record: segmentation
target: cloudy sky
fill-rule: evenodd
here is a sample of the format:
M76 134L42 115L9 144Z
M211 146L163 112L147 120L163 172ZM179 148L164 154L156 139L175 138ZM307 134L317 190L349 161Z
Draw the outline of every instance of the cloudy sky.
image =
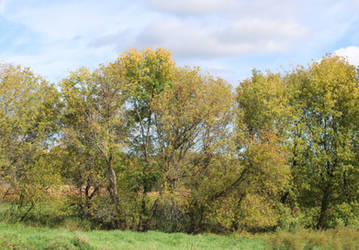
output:
M131 0L0 0L0 62L19 64L30 67L37 73L55 82L72 70L80 66L96 67L99 63L105 63L115 59L119 54L131 48L164 47L171 50L178 65L198 65L205 71L218 75L237 85L238 81L248 76L252 68L276 71L289 69L298 64L306 65L313 60L317 60L327 53L336 53L347 57L351 63L359 65L359 0Z

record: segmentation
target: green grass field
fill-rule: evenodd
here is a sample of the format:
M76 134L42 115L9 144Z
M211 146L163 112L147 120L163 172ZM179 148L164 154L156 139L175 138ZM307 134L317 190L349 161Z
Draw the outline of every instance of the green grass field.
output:
M6 224L2 223L0 226L0 249L265 249L263 241L258 239L247 239L239 240L223 236L211 235L189 235L181 233L167 234L168 233L154 232L140 233L136 232L115 230L111 231L90 231L86 232L78 231L70 231L66 229L57 229L28 227L20 224Z
M0 223L0 249L137 249L221 249L275 249L279 250L292 249L298 250L341 249L359 249L359 229L350 227L325 231L302 230L296 233L284 232L276 232L264 234L252 235L246 238L239 237L238 235L222 236L212 234L192 235L177 233L172 234L152 231L144 233L118 230L106 231L95 230L91 231L73 231L63 228L34 227L21 224L12 224Z
M242 232L224 236L209 234L192 235L181 233L167 233L151 231L144 233L129 231L112 230L108 231L102 230L96 230L90 222L64 212L61 208L61 201L53 200L47 204L33 210L26 219L20 223L17 216L11 215L12 207L7 203L0 204L0 249L124 249L210 249L273 249L282 250L289 249L302 250L333 249L337 250L344 249L359 249L359 227L348 227L326 230L298 229L290 232L282 231L254 234Z

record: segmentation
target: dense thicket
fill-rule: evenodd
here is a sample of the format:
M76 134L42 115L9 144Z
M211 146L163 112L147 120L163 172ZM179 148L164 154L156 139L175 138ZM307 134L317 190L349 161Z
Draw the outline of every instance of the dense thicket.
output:
M166 49L131 50L121 55L115 61L92 70L85 68L72 72L55 86L34 75L26 68L2 65L0 71L0 169L2 197L13 205L14 216L21 220L37 205L56 194L67 200L66 204L79 216L105 228L117 228L144 231L153 229L171 232L180 231L193 233L206 231L223 232L241 230L258 231L295 226L326 228L341 225L358 225L359 211L359 92L358 69L337 56L327 56L307 67L299 67L287 73L278 74L253 70L252 76L241 82L235 92L226 81L201 73L198 68L178 67Z

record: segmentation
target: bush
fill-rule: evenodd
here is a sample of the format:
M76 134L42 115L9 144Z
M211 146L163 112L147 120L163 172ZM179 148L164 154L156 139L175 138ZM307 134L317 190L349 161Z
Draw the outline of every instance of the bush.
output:
M292 233L283 231L266 235L267 245L267 249L275 249L279 250L284 249L296 249L294 250L315 249L359 249L359 228L344 227L346 228L331 229L326 231L304 230L296 233Z

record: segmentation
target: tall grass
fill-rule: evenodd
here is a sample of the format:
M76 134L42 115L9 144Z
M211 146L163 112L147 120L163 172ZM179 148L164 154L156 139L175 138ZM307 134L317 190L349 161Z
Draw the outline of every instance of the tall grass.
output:
M97 229L96 225L84 218L80 218L76 213L66 207L64 201L59 199L53 199L45 203L39 204L32 209L22 221L21 219L21 224L28 226L36 227L40 228L44 227L53 228L65 228L71 230L76 230L87 231L93 229ZM0 221L9 224L14 224L19 222L23 215L23 210L18 210L16 206L6 202L2 202L0 205Z
M302 230L294 233L292 232L285 232L285 231L268 234L265 237L267 243L266 248L269 249L283 250L286 249L301 250L318 249L332 249L336 250L343 249L348 250L355 249L359 249L359 228L344 227L342 228L332 229L324 231L308 230Z

